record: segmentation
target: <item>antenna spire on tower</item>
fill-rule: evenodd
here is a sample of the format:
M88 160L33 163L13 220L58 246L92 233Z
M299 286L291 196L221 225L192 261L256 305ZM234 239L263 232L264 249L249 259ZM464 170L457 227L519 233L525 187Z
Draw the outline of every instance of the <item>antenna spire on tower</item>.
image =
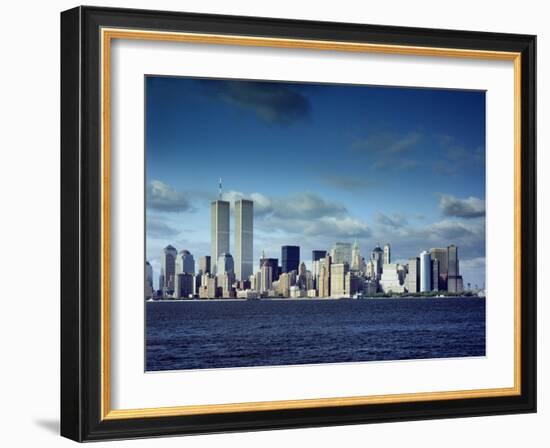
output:
M220 176L219 181L219 198L221 201L222 197L222 179Z

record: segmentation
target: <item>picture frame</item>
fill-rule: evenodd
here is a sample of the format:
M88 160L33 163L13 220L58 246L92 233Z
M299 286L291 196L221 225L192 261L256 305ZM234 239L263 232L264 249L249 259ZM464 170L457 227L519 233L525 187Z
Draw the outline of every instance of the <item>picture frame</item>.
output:
M321 22L78 6L61 14L61 435L76 441L82 441L321 426L536 412L536 269L536 36L526 35ZM509 289L514 305L514 387L432 392L408 392L400 394L338 397L195 405L126 409L112 409L111 358L111 247L118 235L111 233L112 202L109 189L115 173L111 170L111 45L116 39L181 42L221 46L232 45L255 49L276 48L355 53L508 61L513 62L514 80L510 93L514 98L514 171L514 208L514 287Z

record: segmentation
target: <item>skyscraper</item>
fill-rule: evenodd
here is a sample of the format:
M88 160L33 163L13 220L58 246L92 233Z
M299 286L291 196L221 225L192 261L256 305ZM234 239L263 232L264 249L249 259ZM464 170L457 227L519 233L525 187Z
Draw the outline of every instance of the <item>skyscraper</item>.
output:
M165 278L163 271L162 267L159 276L159 288L161 291L164 290Z
M448 273L449 277L454 276L458 276L459 274L458 261L458 250L457 246L453 245L451 245L447 247L448 255Z
M379 279L381 275L382 271L383 259L383 252L378 243L377 245L373 250L371 255L371 259L374 263L375 273L377 279Z
M193 255L187 250L181 250L176 257L176 274L184 273L195 274L195 263Z
M312 273L313 279L318 290L318 286L317 284L321 270L322 261L326 255L326 251L324 250L313 250L312 253Z
M189 298L189 296L193 294L194 290L194 284L193 286L194 278L193 274L187 273L178 273L175 277L175 284L174 297L177 299Z
M454 293L463 293L463 281L462 277L459 272L458 247L454 245L450 245L447 249L448 249L448 266L447 291Z
M282 246L281 256L282 264L282 272L287 273L293 271L298 271L298 267L300 262L300 246Z
M307 290L308 284L308 279L306 266L304 262L301 262L299 266L297 282L297 284L300 288L301 289Z
M260 275L260 293L264 293L270 290L272 286L272 267L267 262L263 262L265 263L261 266Z
M331 289L330 293L332 297L346 297L347 294L345 286L346 286L346 275L349 270L349 265L346 263L333 263L331 266L330 281L331 279Z
M431 248L430 251L432 260L437 260L439 265L438 268L439 270L438 287L439 290L447 290L448 264L448 248Z
M388 243L384 246L383 253L383 264L390 264L391 262L391 248L389 243Z
M151 265L147 260L145 263L145 297L147 298L152 296L153 292L153 270Z
M345 282L345 287L346 295L349 297L353 297L360 290L361 280L360 278L356 276L356 274L350 271L346 273Z
M216 264L221 254L229 253L230 229L230 205L228 201L216 200L211 203L211 269L213 273L217 273Z
M420 280L420 261L418 257L414 257L409 259L408 268L408 272L406 278L406 288L408 292L413 293L419 292Z
M349 267L352 262L352 247L350 243L336 242L331 250L332 263L347 263Z
M380 285L384 293L400 293L404 292L404 284L402 276L399 269L400 265L396 264L389 264L385 263L384 266L383 272L381 276Z
M268 258L265 256L265 252L262 251L262 254L260 259L259 262L260 269L266 263L271 267L272 277L272 281L276 281L279 277L279 270L278 259L276 258Z
M323 259L326 255L326 250L313 250L312 253L312 262L314 262Z
M172 246L168 244L161 252L161 272L164 277L163 280L163 284L159 285L159 289L170 292L174 291L175 281L175 262L177 254L177 250Z
M367 278L373 280L377 278L375 260L371 259L366 262L365 274Z
M233 275L234 271L234 260L231 254L227 253L222 253L218 259L217 264L217 274L232 273Z
M318 284L317 288L319 293L319 297L327 297L331 295L331 258L328 252L321 265L319 277Z
M360 253L359 245L358 245L357 241L355 241L352 247L351 266L351 270L354 271L361 271L363 267L362 259Z
M203 256L199 258L199 274L203 274L210 273L211 271L211 257L209 256Z
M432 282L432 270L431 257L430 252L424 251L420 253L420 292L427 292L431 290Z
M436 259L431 259L432 267L432 288L430 288L434 291L439 291L439 276L440 278L439 271L439 261Z
M246 279L253 273L253 201L242 199L235 202L235 248L234 252L235 258L235 273L238 281Z

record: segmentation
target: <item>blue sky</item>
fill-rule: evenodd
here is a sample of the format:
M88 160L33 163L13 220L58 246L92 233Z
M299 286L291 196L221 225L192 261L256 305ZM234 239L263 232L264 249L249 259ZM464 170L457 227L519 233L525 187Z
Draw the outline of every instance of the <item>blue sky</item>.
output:
M158 275L160 249L170 242L179 250L187 249L197 258L210 253L209 202L217 196L218 178L223 178L224 198L231 200L242 197L254 199L255 205L254 251L256 261L263 249L268 256L280 258L280 245L301 245L302 259L309 263L312 249L329 249L335 241L358 241L363 256L367 257L377 242L391 244L394 261L402 261L426 249L454 244L458 245L463 281L483 286L485 278L485 92L438 89L204 79L148 76L146 82L146 158L147 256Z

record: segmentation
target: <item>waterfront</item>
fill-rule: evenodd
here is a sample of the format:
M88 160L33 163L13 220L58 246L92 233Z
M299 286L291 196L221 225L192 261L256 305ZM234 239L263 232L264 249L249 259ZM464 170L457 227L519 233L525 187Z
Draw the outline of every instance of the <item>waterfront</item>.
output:
M309 364L368 361L485 356L485 299L479 298L396 298L372 300L317 300L313 299L295 300L167 301L146 303L146 371Z

